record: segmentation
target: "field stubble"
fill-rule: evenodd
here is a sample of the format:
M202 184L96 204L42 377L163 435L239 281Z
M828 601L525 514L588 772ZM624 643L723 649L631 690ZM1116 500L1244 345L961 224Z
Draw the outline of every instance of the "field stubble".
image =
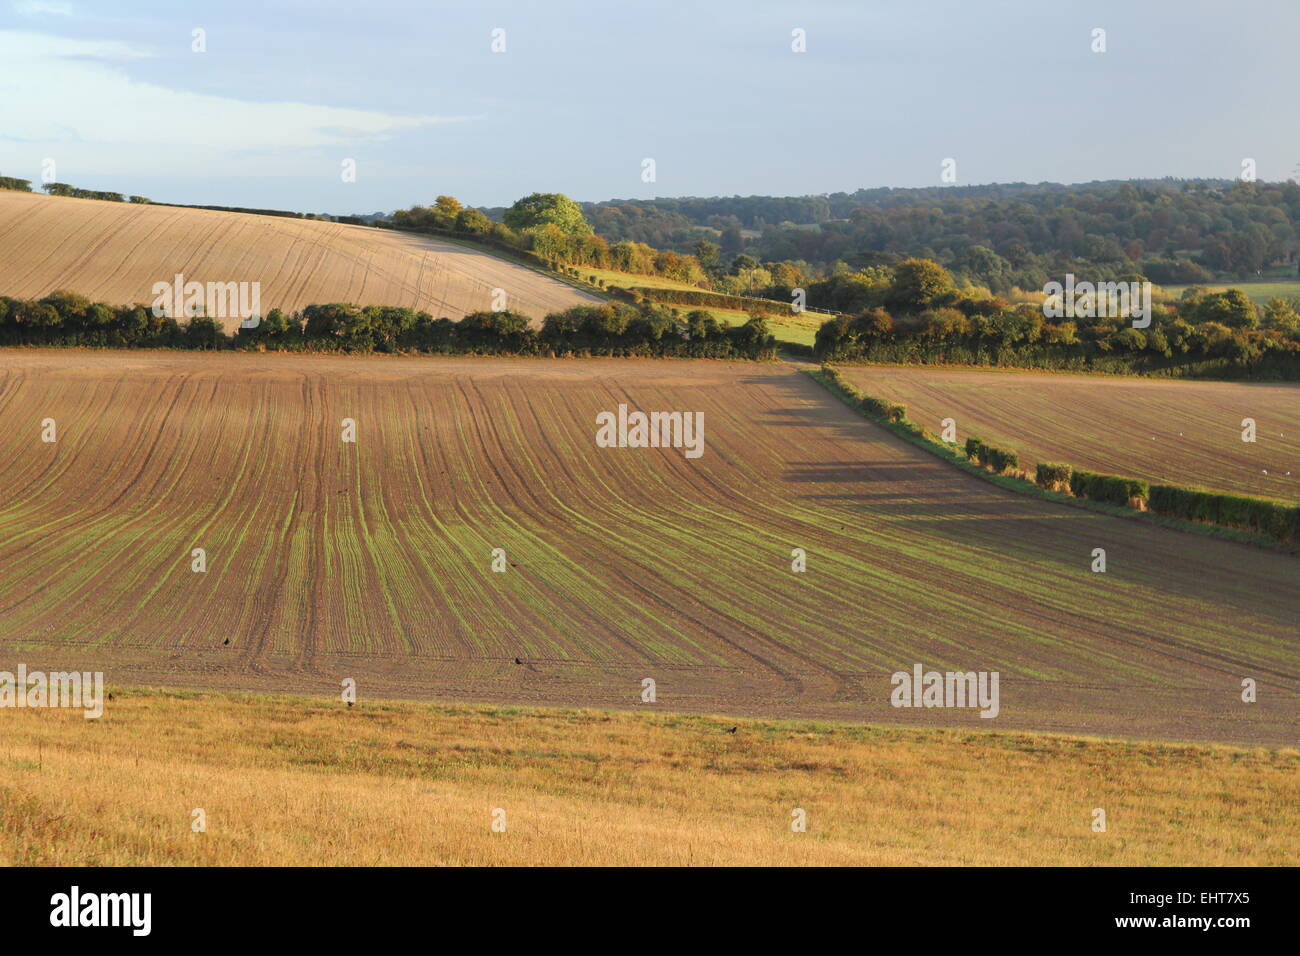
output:
M0 749L0 863L11 865L425 865L435 864L742 865L1294 865L1300 858L1300 755L1296 751L1130 743L1043 735L561 710L363 702L356 707L272 696L147 694L118 688L116 701L98 723L67 712L15 711L5 714L6 738ZM796 808L805 811L806 832L791 831ZM1093 831L1095 809L1106 811L1106 832ZM206 832L193 832L194 809L203 810ZM505 832L491 830L495 810L504 811Z

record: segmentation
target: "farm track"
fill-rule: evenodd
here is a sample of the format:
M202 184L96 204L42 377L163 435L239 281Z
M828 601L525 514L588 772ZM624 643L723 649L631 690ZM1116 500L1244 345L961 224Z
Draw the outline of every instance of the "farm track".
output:
M0 667L104 669L110 683L334 693L347 676L367 695L638 708L643 677L657 680L660 709L1039 729L1146 737L1294 744L1300 692L1300 601L1296 558L1021 497L960 472L865 421L791 365L615 360L495 360L21 350L0 353ZM889 674L918 664L938 670L999 670L1003 713L993 722L967 711L891 709ZM706 452L695 461L672 449L597 449L594 416L623 402L640 409L704 411ZM1239 702L1242 677L1260 681L1258 704ZM1089 571L1092 548L1107 548L1108 573ZM340 442L340 419L357 420L357 444ZM807 549L808 572L790 572L791 548ZM58 443L40 442L40 421L57 420ZM205 548L207 572L190 571L190 551ZM492 548L506 550L508 571L491 572Z
M63 288L113 305L153 303L153 283L172 281L175 273L197 282L260 282L262 308L291 311L313 303L339 302L410 307L457 320L469 312L491 308L494 288L504 289L509 307L539 320L548 312L599 300L548 276L463 245L405 233L320 221L54 197L0 190L0 294L33 299ZM227 332L237 329L238 317L222 320Z
M1235 493L1300 501L1300 384L1180 381L1001 370L952 369L935 367L843 366L843 375L865 393L907 405L909 418L937 433L944 418L956 420L959 442L971 435L1018 452L1022 468L1042 462L1063 462L1084 469ZM1242 420L1254 418L1257 431L1255 443L1242 441Z

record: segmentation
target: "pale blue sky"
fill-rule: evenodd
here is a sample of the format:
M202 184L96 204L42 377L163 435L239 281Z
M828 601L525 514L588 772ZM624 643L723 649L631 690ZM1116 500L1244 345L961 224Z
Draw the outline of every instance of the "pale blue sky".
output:
M561 191L581 200L724 194L800 195L878 186L937 185L943 158L956 158L959 183L1159 177L1235 177L1250 156L1263 180L1295 177L1300 154L1294 107L1300 70L1292 49L1300 28L1300 4L1257 0L1059 0L937 0L912 2L724 0L588 0L421 2L66 0L0 0L0 174L39 180L43 160L54 159L59 181L180 202L260 206L338 213L395 209L448 192L473 205L504 205L531 191ZM807 53L791 52L793 29L806 30ZM1105 28L1107 52L1092 53L1092 30ZM342 182L341 162L356 159L357 182ZM191 52L193 29L206 30L206 53ZM642 183L641 162L655 159L657 182ZM506 52L490 51L495 28L505 30Z

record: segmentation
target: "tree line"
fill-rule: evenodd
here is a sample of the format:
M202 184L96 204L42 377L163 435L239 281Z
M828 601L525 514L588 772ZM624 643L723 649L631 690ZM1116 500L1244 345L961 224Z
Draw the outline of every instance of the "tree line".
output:
M1162 284L1206 283L1217 277L1244 278L1272 268L1300 269L1300 187L1293 183L1166 179L1063 185L1049 183L910 189L878 189L804 197L734 197L614 201L585 207L598 234L621 240L648 242L679 251L692 250L701 239L717 241L725 255L748 254L765 263L789 263L820 279L839 270L894 264L913 255L936 260L961 278L987 286L996 292L1042 287L1049 276L1070 270L1093 282L1136 270Z
M776 343L761 317L733 327L719 321L701 309L682 315L658 307L617 302L577 307L548 314L537 329L526 315L509 310L472 312L457 321L404 307L360 306L344 303L314 304L292 313L273 308L252 327L241 327L231 336L212 318L199 315L181 322L142 306L112 306L61 290L35 301L0 296L0 344L32 346L80 346L125 348L226 349L453 354L568 355L770 359L776 356Z
M576 202L561 194L534 194L522 198L506 211L501 222L492 221L482 210L464 207L455 197L439 196L431 206L416 205L394 212L390 219L375 224L404 230L447 235L485 243L515 254L524 254L549 266L585 267L667 278L689 283L703 282L707 276L695 256L655 249L641 242L609 242L595 233Z
M988 365L1182 375L1300 378L1300 301L1273 298L1262 311L1238 288L1214 293L1199 287L1188 288L1178 300L1153 301L1147 326L1135 328L1132 316L1077 313L1061 320L1047 320L1041 302L1014 303L996 296L979 295L955 285L951 274L935 261L909 258L892 269L878 269L855 286L852 313L823 323L817 334L813 353L823 360Z

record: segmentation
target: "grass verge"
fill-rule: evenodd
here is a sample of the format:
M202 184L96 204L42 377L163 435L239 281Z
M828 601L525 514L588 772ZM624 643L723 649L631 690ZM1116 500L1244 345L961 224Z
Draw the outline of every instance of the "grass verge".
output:
M362 701L355 706L298 697L115 689L102 718L89 722L78 711L4 710L0 769L0 862L10 865L266 865L581 864L1287 865L1300 860L1300 751L1208 745L1153 744L1026 733L877 727L815 722L742 720L659 712L647 713ZM1106 811L1106 832L1093 831L1094 810ZM795 810L806 813L807 832L792 831ZM492 831L493 811L504 810L505 832ZM204 832L194 830L195 810L203 810Z

